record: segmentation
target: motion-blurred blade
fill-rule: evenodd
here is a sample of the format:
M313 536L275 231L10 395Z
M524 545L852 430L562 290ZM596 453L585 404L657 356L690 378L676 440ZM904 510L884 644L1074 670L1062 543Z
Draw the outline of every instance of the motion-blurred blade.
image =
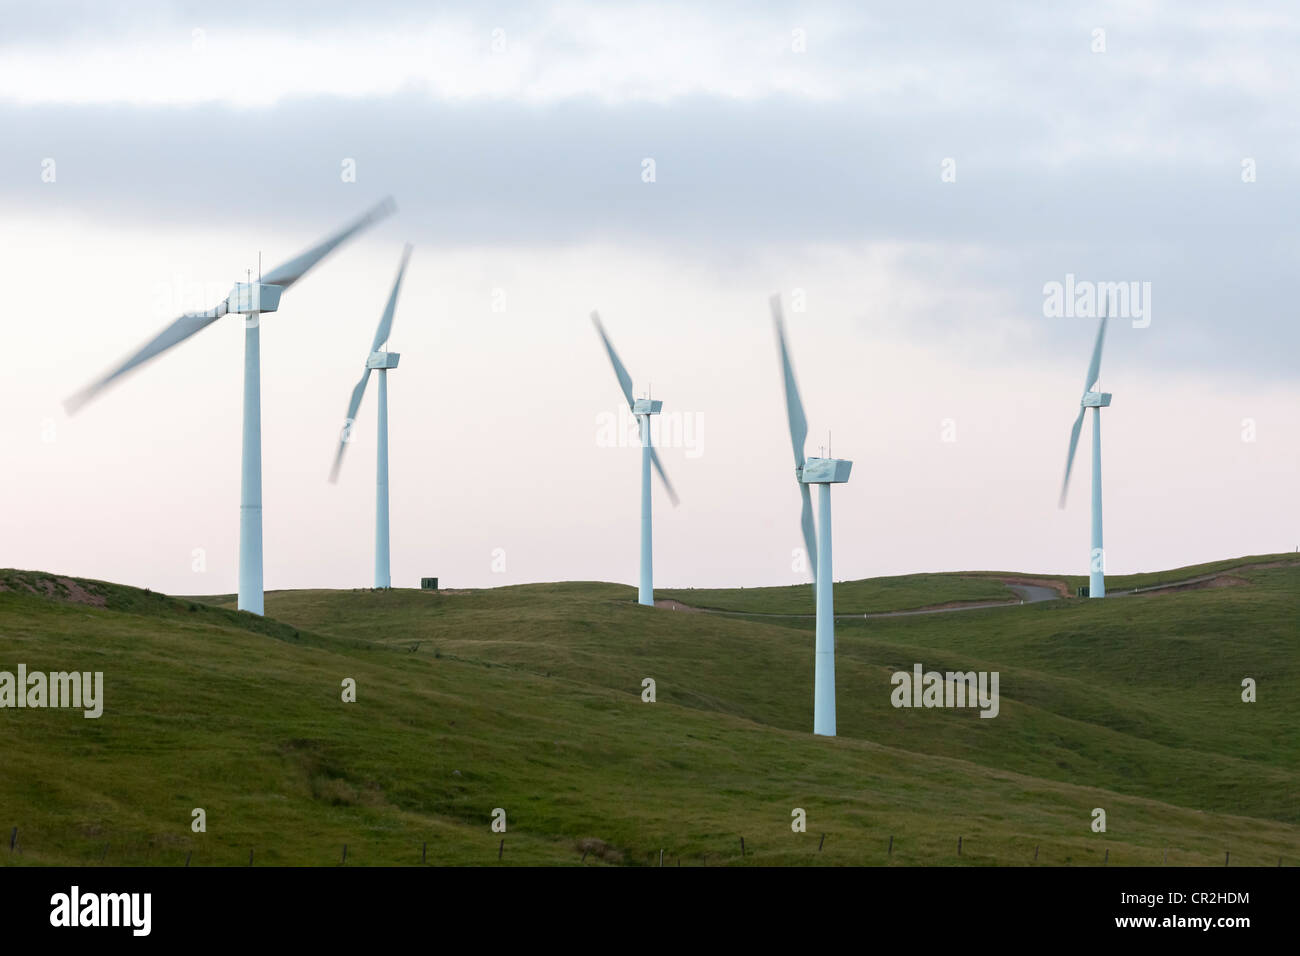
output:
M627 402L630 408L634 405L632 379L618 357L605 331L597 312L593 311L590 316L604 344Z
M397 301L405 269L410 257L412 247L409 243L405 245L398 273L388 303L378 326L371 349L372 353L378 351L383 344L388 340L391 330Z
M276 285L287 289L300 279L314 266L338 246L364 229L390 215L396 210L395 202L389 196L353 222L328 239L261 277L262 284Z
M112 371L65 401L65 407L69 414L75 413L110 383L193 335L227 313L227 303L223 302L207 312L186 314L175 320L139 350Z
M671 501L674 507L678 505L679 499L671 483L667 477L660 460L656 449L651 447L651 460L663 483Z
M336 483L345 449L351 438L352 430L355 424L360 405L372 370L367 368L358 384L354 388L350 400L344 426L340 436L340 441L336 456L331 472L330 481Z
M1058 506L1064 508L1066 501L1066 497L1073 461L1075 456L1080 435L1081 428L1087 407L1081 407L1079 414L1074 423L1072 430L1063 483Z
M1089 367L1084 389L1085 393L1093 389L1099 378L1099 373L1101 357L1107 321L1108 301L1107 306L1103 306L1103 312Z
M808 428L807 422L799 395L796 382L785 339L781 302L779 294L771 297L770 302L776 330L781 357L789 426L796 467L802 467L804 463L804 449Z
M817 572L817 545L810 489L808 484L800 482L799 486L801 491L802 499L801 525L809 564L815 581Z

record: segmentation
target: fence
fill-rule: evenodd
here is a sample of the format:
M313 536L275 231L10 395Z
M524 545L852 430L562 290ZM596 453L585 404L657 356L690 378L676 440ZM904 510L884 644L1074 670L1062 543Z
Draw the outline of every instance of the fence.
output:
M1074 860L1080 851L1077 847L1069 848L1070 856L1056 857L1056 865L1111 865L1110 856L1111 847L1105 846L1097 849L1103 854L1099 863ZM412 852L410 860L376 861L376 865L393 865L414 864L418 857L419 865L429 865L427 841L422 841ZM19 838L21 828L13 826L10 833L8 850L11 863L18 863L23 854L23 846ZM174 861L169 861L161 850L156 852L156 865L190 867L195 851L188 848L182 864L178 850ZM895 836L891 833L883 846L883 864L893 863L895 856ZM957 835L951 862L955 863L964 858L965 836ZM99 849L97 863L118 866L108 859L113 843L105 841ZM755 854L752 846L748 846L742 834L738 839L740 861L745 861ZM345 867L348 863L349 843L343 843L336 865ZM648 852L652 865L657 854L658 866L663 867L667 848ZM702 852L695 856L687 855L688 864L697 859L701 866L709 866L709 853ZM1031 857L1026 858L1026 863L1039 863L1043 844L1035 844ZM495 850L496 861L503 862L506 839L501 838ZM242 865L232 860L208 859L208 865L223 866ZM924 859L911 860L916 865L945 865L928 856ZM826 848L827 833L822 832L815 853L821 855ZM591 852L590 848L580 845L574 849L583 849L579 862L585 864ZM245 866L255 866L255 848L249 848ZM1144 859L1125 864L1117 859L1118 865L1154 865ZM1161 848L1161 865L1168 865L1168 848ZM1222 866L1230 866L1231 852L1225 849ZM682 854L674 853L671 858L675 866L681 866ZM1004 857L992 862L1003 865L1019 865L1012 861L1007 861ZM1203 860L1199 858L1186 864L1204 866ZM1283 857L1279 856L1275 865L1281 868L1284 864ZM1052 866L1052 860L1044 858L1040 861ZM863 865L871 865L860 858L855 858ZM329 865L324 856L320 865ZM91 846L92 857L94 847L101 846L97 843ZM492 862L490 854L483 862ZM139 865L134 856L131 865ZM714 854L715 862L722 855ZM529 861L519 860L527 866ZM439 865L435 858L433 865ZM729 861L723 858L724 865Z

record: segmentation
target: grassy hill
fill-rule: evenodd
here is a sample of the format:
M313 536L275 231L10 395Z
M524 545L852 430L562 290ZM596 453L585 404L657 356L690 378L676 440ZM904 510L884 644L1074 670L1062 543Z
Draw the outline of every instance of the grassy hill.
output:
M915 574L834 583L834 597L836 614L860 614L914 609L949 603L986 603L1016 600L1017 596L1002 582L991 577L957 574ZM677 589L656 591L656 598L674 600L693 607L751 613L778 614L808 614L813 612L813 589L810 583L794 586L733 589Z
M1230 562L1232 585L1093 602L1074 600L909 617L840 622L838 633L839 738L812 737L812 621L642 609L628 586L594 583L534 585L466 592L293 591L267 594L267 619L218 606L232 598L176 599L120 586L28 572L0 572L0 670L103 670L107 703L99 721L65 710L1 710L0 863L140 863L247 864L335 864L348 843L348 864L417 863L426 842L429 863L496 864L501 836L488 828L494 807L508 812L502 864L652 864L663 848L667 864L1028 864L1090 864L1219 863L1270 865L1300 860L1300 701L1293 692L1299 672L1300 567L1247 567L1295 558ZM967 711L893 709L889 674L918 662L927 669L1000 671L1001 714L991 721ZM844 583L869 607L888 610L975 599L981 574ZM1240 681L1258 681L1259 703L1240 703ZM791 833L791 810L807 810L808 834ZM208 833L189 830L194 807L207 811ZM340 701L340 681L357 680L357 703ZM1107 810L1107 833L1089 830L1095 806ZM718 595L738 607L764 588ZM656 680L657 703L640 700L644 677ZM20 854L7 852L11 826L18 826Z

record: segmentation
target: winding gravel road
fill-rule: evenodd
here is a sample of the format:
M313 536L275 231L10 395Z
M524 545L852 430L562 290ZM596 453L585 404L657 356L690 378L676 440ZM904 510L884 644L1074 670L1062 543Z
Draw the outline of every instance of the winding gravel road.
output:
M1033 584L1005 582L1006 586L1020 596L1020 601L957 603L916 609L858 614L835 614L837 620L888 618L929 614L936 614L1038 603L1062 599L1063 595L1056 588ZM1107 598L1190 588L1220 579L1231 579L1231 572L1241 568L1228 568L1221 571L1140 588L1107 591ZM656 600L656 606L667 609L745 617L796 619L815 619L815 614L783 614L760 612L732 611L689 606L673 600ZM1242 568L1274 566L1257 564L1239 566Z

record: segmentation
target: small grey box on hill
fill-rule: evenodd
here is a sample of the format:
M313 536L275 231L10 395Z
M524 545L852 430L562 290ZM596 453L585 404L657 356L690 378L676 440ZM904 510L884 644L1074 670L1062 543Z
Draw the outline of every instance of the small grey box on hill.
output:
M424 589L438 590L438 577L421 577L421 588Z

